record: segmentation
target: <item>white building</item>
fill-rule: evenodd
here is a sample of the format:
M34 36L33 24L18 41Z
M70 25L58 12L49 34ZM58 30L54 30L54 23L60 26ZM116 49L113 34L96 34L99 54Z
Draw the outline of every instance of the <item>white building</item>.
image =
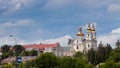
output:
M72 46L71 47L70 51L72 52L70 53L74 53L79 51L80 52L86 53L86 52L92 48L96 50L97 46L96 33L95 28L93 23L91 28L90 24L88 24L87 28L86 32L87 30L86 34L86 38L84 37L84 33L82 31L82 27L79 27L79 32L78 30L77 37L74 39L69 39L68 45Z

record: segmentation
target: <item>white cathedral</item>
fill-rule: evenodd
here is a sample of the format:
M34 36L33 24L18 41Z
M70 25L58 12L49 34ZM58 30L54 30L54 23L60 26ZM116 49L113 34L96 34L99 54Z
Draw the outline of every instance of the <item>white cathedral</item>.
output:
M74 53L79 51L80 52L86 53L86 52L92 48L92 49L96 50L97 46L96 33L95 28L93 23L91 28L91 26L89 23L87 27L86 38L84 37L84 33L82 31L82 27L79 27L79 32L78 30L77 37L76 38L72 40L73 39L69 39L68 44L69 46L70 44L70 50L71 54L75 54Z

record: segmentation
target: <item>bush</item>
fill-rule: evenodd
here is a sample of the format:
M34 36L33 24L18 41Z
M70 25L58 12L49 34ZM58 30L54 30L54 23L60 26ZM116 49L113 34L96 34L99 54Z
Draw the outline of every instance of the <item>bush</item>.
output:
M11 64L4 64L3 63L2 68L13 68L15 67Z

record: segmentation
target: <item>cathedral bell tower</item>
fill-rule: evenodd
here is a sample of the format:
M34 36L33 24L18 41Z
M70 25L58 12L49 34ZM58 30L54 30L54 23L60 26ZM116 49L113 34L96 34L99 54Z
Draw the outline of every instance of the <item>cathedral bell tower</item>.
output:
M93 23L92 26L92 39L95 40L96 40L96 33L95 28Z
M80 25L79 30L77 34L77 38L81 39L82 41L84 37L84 33L82 31L82 25L81 27Z
M89 22L87 29L87 38L85 39L89 40L92 40L92 33L90 25L90 24Z

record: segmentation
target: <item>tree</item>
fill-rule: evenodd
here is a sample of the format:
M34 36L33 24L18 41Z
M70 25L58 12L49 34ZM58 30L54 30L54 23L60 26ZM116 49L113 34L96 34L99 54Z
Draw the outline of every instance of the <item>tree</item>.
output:
M106 61L107 59L107 57L108 59L112 50L112 46L111 48L110 44L106 43L108 44L105 46L106 56L105 54L106 57Z
M99 67L97 68L117 68L119 67L115 67L115 62L114 61L110 61L105 63L99 64Z
M116 48L114 50L115 52L120 53L120 41L118 39L116 43Z
M13 68L15 67L11 64L4 64L3 63L2 68Z
M85 63L87 62L79 58L76 58L76 61L74 62L75 64L75 67L73 68L93 68L93 65L89 63ZM75 62L76 62L77 63L75 63Z
M19 45L15 45L13 48L13 49L15 53L15 55L19 55L21 53L23 53L21 52L25 50L23 46Z
M37 56L38 55L38 51L36 50L31 50L30 52L30 56Z
M27 50L23 51L22 55L25 56L30 56L30 51L25 51Z
M46 53L44 54L45 53L41 54L40 55L36 60L35 58L35 66L39 68L49 68L47 67L52 68L53 68L57 66L58 65L59 65L57 57L51 53Z
M23 63L21 63L19 67L22 68L37 68L39 67L35 67L35 60L28 60Z
M78 58L75 64L75 68L85 68L85 64L86 66L85 62L86 61L84 61L79 58L79 60Z
M87 52L87 57L88 63L97 64L95 63L96 59L95 61L96 56L96 52L92 49Z
M10 46L8 45L4 45L1 47L2 51L2 55L0 59L0 61L3 59L7 58L11 56L13 56L13 54L14 54L12 50L10 50Z
M8 45L4 45L1 47L2 51L2 52L6 52L10 51L10 46Z
M105 47L102 46L104 46L101 42L98 47L97 53L99 56L99 63L104 62L102 61L106 61L106 52Z
M8 52L4 53L3 53L1 57L1 60L4 59L8 58L9 56Z
M84 54L80 52L76 52L73 56L73 57L78 58L84 59L85 57L85 55Z
M60 64L60 68L75 68L76 61L77 60L71 57L62 57L61 60Z
M120 47L120 41L118 40L117 39L116 45L119 49Z
M109 62L109 61L113 60L115 62L120 62L120 53L115 53L117 52L113 51L107 61Z

